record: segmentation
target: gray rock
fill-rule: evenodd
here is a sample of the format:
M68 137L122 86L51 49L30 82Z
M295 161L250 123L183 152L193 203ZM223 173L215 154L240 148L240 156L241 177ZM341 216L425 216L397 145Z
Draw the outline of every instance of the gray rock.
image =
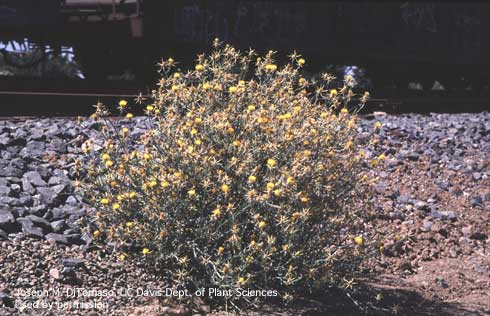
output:
M19 198L19 202L20 202L22 206L31 206L33 204L33 200L32 196L28 195L24 195L20 197Z
M473 180L477 181L481 179L481 173L477 172L473 172L475 173L472 173L472 176Z
M43 218L35 215L29 215L24 218L26 218L33 222L35 226L41 227L44 230L48 232L51 231L52 228L50 222ZM19 217L18 221L20 219Z
M45 236L45 239L48 241L66 245L70 244L69 239L66 235L53 233L50 233Z
M53 186L52 185L51 190L53 190L56 195L58 195L62 193L65 189L67 186L64 184L60 184L58 185Z
M9 211L5 210L0 210L0 228L4 229L9 226L15 223L15 218L13 214Z
M425 211L429 209L429 207L427 203L422 201L418 201L415 203L415 207L420 210L424 210Z
M85 265L83 261L77 258L65 258L67 259L62 259L62 264L64 267L68 267L77 268L84 267Z
M440 211L433 209L432 209L430 213L428 215L432 217L437 219L448 220L452 220L452 221L457 219L455 212L449 211Z
M21 150L20 154L22 158L27 158L43 156L45 152L46 148L46 146L44 142L38 141L31 141L26 144L26 146Z
M52 230L57 233L62 231L66 225L64 220L58 220L50 223Z
M72 195L68 197L65 203L70 206L74 206L78 207L82 205L81 204L78 199L74 196Z
M11 191L10 187L4 186L0 186L0 196L9 196L11 192Z
M3 167L2 167L0 163L0 176L5 177L20 177L23 175L26 165L22 158L15 158L9 162L7 166Z
M39 172L35 171L29 171L24 174L23 178L28 179L26 180L30 182L29 183L37 187L40 187L47 186L47 184L42 178Z
M54 185L58 185L62 183L62 179L56 176L52 176L54 177L50 177L50 179L48 181L48 185L52 186Z
M19 199L12 197L0 196L0 205L17 206L21 206L22 204L19 200Z
M481 208L483 208L483 200L481 196L476 196L472 197L470 202L472 207Z
M44 236L42 228L35 226L33 222L30 219L26 218L20 218L16 221L22 225L22 230L25 235L31 237L35 237L44 238Z
M410 201L410 197L405 195L400 195L396 198L398 203L403 204L408 204Z
M51 188L43 187L38 187L37 190L41 196L41 201L46 204L48 205L52 205L58 196L57 195Z
M23 191L30 194L34 194L35 193L35 189L27 178L23 178L22 181L22 185Z
M42 216L46 211L46 206L41 204L42 205L39 205L33 206L28 209L29 214L35 215L38 216Z
M67 152L67 147L63 140L62 140L58 138L54 138L49 144L47 149L51 149L57 152L58 153L62 153L62 154Z

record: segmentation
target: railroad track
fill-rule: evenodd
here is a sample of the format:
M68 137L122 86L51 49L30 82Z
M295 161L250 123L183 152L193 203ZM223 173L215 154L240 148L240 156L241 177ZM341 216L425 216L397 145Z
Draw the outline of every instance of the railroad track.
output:
M109 106L115 106L120 99L135 99L142 90L144 96L148 97L149 89L140 84L133 84L126 82L122 85L113 82L110 86L98 85L91 83L76 85L71 82L58 84L58 88L36 86L36 89L32 89L32 85L4 85L5 81L0 81L0 117L28 117L51 116L65 116L72 117L90 115L93 111L93 105L100 101ZM368 102L363 110L364 113L379 111L396 114L406 113L453 112L473 112L490 111L490 97L454 96L428 96L418 95L380 97L375 95ZM133 112L138 113L138 109L133 109Z

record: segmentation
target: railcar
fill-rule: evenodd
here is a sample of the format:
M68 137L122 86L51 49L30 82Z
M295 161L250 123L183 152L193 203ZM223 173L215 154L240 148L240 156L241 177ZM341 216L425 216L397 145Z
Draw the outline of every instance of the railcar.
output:
M97 0L0 0L0 41L24 36L41 43L62 42L73 46L87 77L103 77L129 67L138 77L148 78L154 71L154 66L161 56L177 56L183 60L192 60L196 53L208 50L213 39L217 37L242 49L253 47L260 51L275 50L290 53L294 48L308 58L311 69L320 69L327 64L354 65L364 67L371 78L375 89L390 86L405 89L409 82L420 82L424 90L430 90L436 80L447 90L470 89L479 95L489 83L490 63L490 3L486 1L323 1L299 0Z

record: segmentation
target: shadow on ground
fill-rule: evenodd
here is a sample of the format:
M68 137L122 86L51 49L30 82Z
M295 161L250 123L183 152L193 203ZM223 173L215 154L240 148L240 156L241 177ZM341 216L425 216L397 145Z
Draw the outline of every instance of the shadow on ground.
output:
M318 296L314 299L306 300L286 312L282 311L272 311L258 313L258 315L290 315L313 316L383 316L387 315L404 316L481 316L489 315L484 311L479 310L470 306L463 306L459 304L440 301L442 300L424 298L421 294L414 290L401 288L392 288L379 284L369 285L357 285L354 291L345 291L342 289L334 289L322 296Z

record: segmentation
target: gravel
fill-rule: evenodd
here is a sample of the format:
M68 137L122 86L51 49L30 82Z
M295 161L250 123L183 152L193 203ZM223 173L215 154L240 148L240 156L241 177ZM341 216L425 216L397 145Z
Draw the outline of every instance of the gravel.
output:
M395 116L377 113L362 118L359 130L368 158L385 154L388 158L378 172L379 180L374 198L383 239L382 256L367 263L368 269L413 274L423 262L445 258L459 257L477 252L488 255L490 228L490 114L484 112L477 114L455 114L407 115ZM81 144L88 138L97 139L99 124L88 119L83 127L73 120L51 118L18 122L0 121L0 315L17 314L19 310L12 307L20 291L31 288L46 289L55 286L82 286L98 289L118 288L130 286L160 286L165 282L149 272L142 263L136 261L121 263L111 250L98 248L77 224L79 219L90 214L90 208L83 203L74 186L74 161L81 157ZM147 301L114 296L108 299L109 308L103 313L116 314L123 307L141 304ZM135 118L131 122L127 120L115 121L115 125L133 126L132 133L140 133L146 127L144 118ZM367 141L373 133L377 135L377 143L367 145ZM35 310L36 315L57 315L46 310ZM376 130L374 126L375 121L382 122L382 129ZM87 314L75 309L71 315ZM34 311L27 309L22 311L26 316ZM101 310L92 309L96 316Z

